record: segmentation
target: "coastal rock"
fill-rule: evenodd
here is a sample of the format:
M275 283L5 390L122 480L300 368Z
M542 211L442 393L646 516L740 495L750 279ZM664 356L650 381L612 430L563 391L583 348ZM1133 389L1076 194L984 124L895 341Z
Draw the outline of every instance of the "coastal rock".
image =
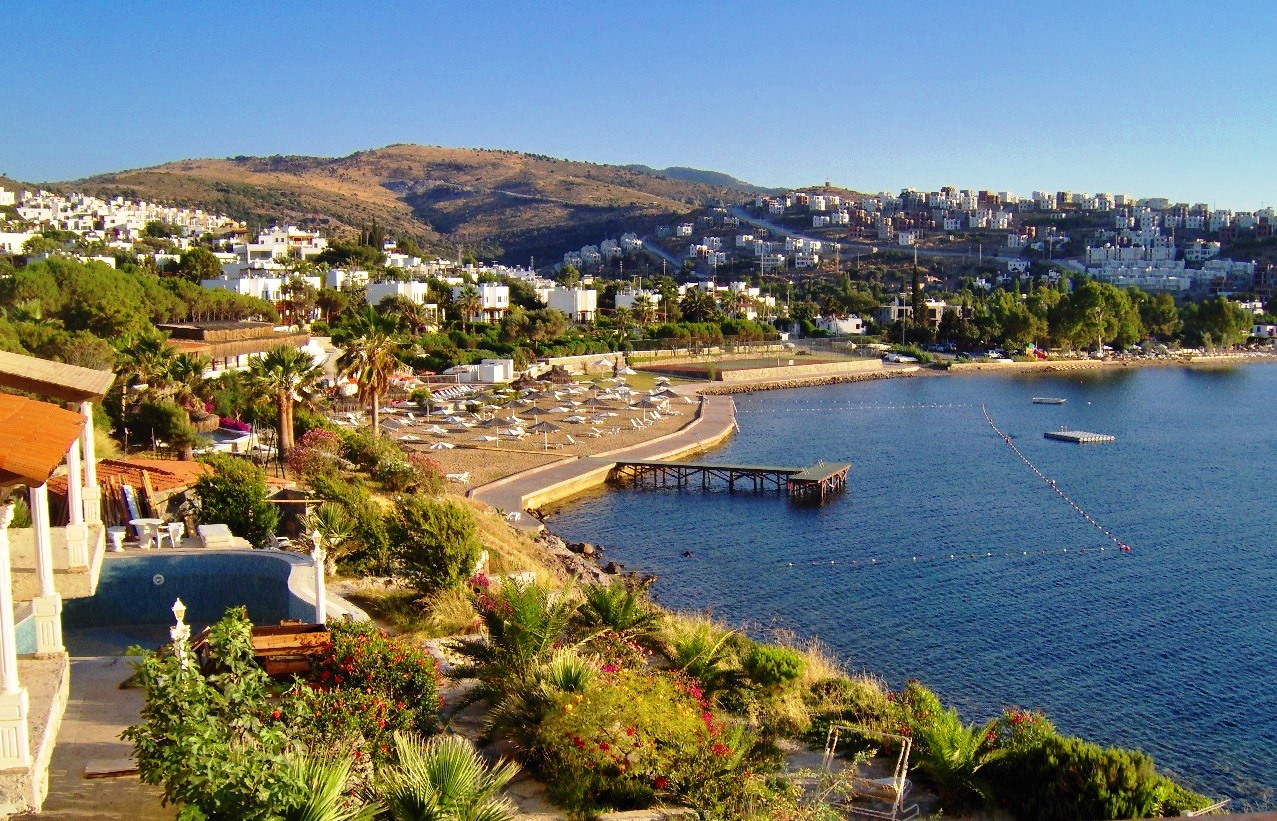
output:
M603 567L603 572L610 575L615 575L619 574L623 571L624 567L622 564L614 561L610 561L605 565Z

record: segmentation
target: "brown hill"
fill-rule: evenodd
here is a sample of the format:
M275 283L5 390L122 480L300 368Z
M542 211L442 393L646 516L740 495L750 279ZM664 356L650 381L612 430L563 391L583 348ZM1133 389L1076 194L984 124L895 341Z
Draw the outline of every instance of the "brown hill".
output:
M396 145L337 158L286 156L186 160L150 168L107 174L56 186L97 195L119 195L217 211L248 222L252 227L287 221L349 235L375 220L388 234L411 237L449 256L460 246L477 250L480 255L522 261L533 254L546 259L627 231L641 231L715 201L737 202L748 195L739 189L658 176L626 168L503 151Z

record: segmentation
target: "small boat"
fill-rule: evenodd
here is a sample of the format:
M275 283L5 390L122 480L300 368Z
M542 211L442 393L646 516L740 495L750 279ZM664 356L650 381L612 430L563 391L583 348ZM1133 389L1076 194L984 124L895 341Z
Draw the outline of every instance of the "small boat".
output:
M1067 398L1048 397L1034 397L1030 400L1035 404L1054 405L1059 405L1066 404Z

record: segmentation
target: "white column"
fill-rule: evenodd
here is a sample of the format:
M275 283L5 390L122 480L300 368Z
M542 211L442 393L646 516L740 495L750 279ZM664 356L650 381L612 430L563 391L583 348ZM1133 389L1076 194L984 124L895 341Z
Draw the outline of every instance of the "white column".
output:
M88 567L88 539L87 526L84 521L83 482L80 453L80 443L78 439L67 452L67 497L68 523L65 529L68 567Z
M37 637L36 653L41 654L64 653L61 629L62 600L55 589L47 485L43 483L29 489L28 497L35 540L35 559L40 592L32 601Z
M8 527L13 517L14 506L11 500L0 506L0 769L29 766L30 760L27 719L28 703L26 690L19 685L18 673Z
M317 529L312 535L314 546L311 555L313 561L315 596L315 623L320 624L326 623L325 559L326 553L322 546L322 537Z
M83 499L85 520L89 526L102 525L101 512L101 492L97 482L95 445L92 402L81 402L80 410L86 420L82 439L84 470Z

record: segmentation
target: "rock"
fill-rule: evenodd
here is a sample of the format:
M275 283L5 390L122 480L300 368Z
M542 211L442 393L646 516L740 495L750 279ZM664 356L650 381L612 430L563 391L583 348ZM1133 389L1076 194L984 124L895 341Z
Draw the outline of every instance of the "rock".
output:
M603 568L603 572L610 575L616 575L621 573L624 566L616 561L609 561Z
M596 553L596 547L589 543L582 543L580 552L582 556L593 557Z

